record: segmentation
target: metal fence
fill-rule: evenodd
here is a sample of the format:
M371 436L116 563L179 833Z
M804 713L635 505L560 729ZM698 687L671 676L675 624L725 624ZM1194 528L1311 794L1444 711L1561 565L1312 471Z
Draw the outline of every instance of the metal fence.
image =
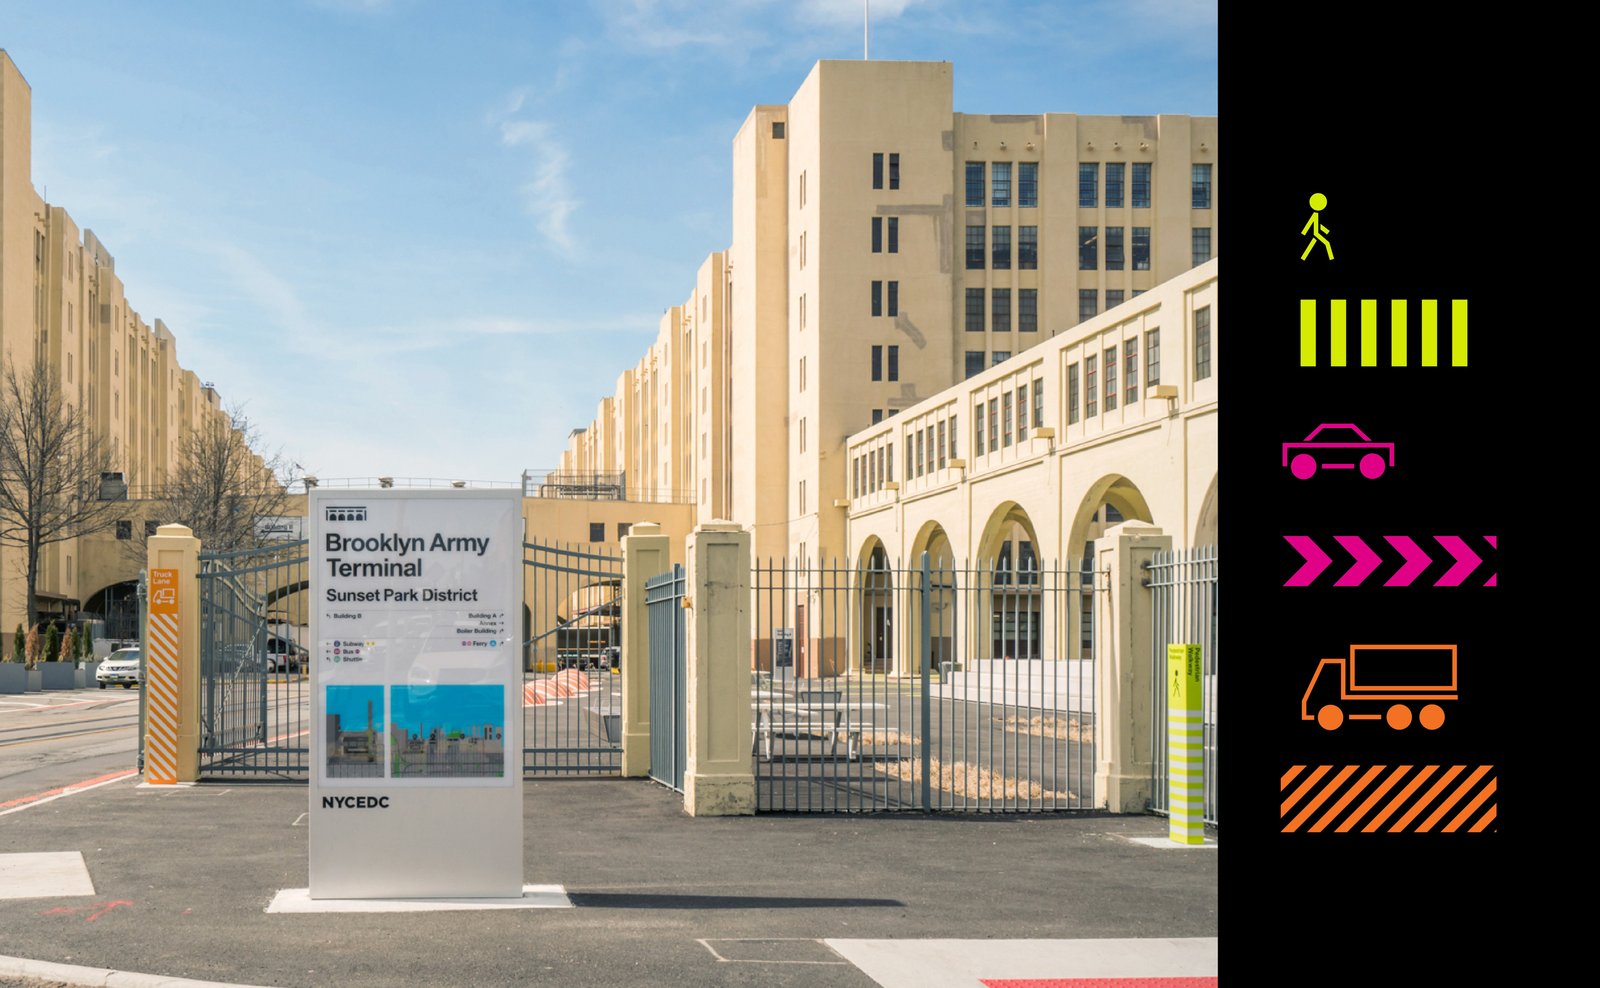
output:
M1217 699L1218 635L1217 551L1215 545L1157 553L1147 565L1146 585L1152 591L1152 758L1153 770L1151 811L1164 815L1168 812L1167 692L1163 688L1167 666L1167 645L1179 643L1201 645L1202 657L1203 820L1210 825L1217 825Z
M309 650L299 641L306 624L307 542L299 540L251 550L199 554L201 706L200 770L201 776L259 776L305 780L309 774Z
M685 616L686 580L682 565L675 565L672 570L649 579L645 584L646 605L649 628L649 667L651 721L651 777L677 791L683 791L687 749L686 701L687 697L687 668L685 642Z
M523 770L525 775L618 775L621 770L621 716L620 653L623 604L621 556L587 544L581 549L572 544L534 541L524 543L527 611L524 615L524 728Z
M1083 572L1029 564L1018 570L1005 562L960 566L923 557L911 568L879 560L867 567L758 563L753 572L752 702L758 811L857 813L890 810L1017 812L1090 809L1093 805L1096 710L1092 591Z

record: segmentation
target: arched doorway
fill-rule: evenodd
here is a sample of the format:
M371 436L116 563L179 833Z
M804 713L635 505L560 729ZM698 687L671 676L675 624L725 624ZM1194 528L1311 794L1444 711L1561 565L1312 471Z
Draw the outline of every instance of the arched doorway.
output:
M861 657L860 670L869 673L888 673L893 671L896 629L893 574L885 547L878 538L872 536L862 548L858 570L858 581L861 619L857 653Z
M987 632L976 644L992 659L1036 659L1042 656L1042 580L1037 552L1038 540L1032 520L1022 506L1012 501L998 506L984 527L972 580L978 589L979 611L973 619L981 622L975 630L986 628Z
M1153 517L1145 497L1133 481L1123 475L1109 475L1093 484L1078 506L1071 526L1067 546L1069 556L1078 567L1075 585L1077 595L1073 626L1068 635L1069 655L1076 659L1091 659L1093 655L1093 576L1096 542L1107 529L1130 519L1153 523Z
M956 652L958 622L957 585L965 579L958 571L951 542L943 526L936 521L929 521L923 525L912 542L912 552L906 564L913 570L912 581L919 580L922 555L926 552L929 562L929 601L930 661L932 670L943 671L945 663L959 662ZM906 628L915 630L921 627L921 594L911 592L907 595L908 609ZM911 655L908 664L920 673L919 656Z
M1217 480L1214 475L1203 500L1191 545L1195 547L1216 545L1218 540L1217 489Z
M104 622L103 637L113 640L136 641L140 638L138 590L138 580L128 580L108 585L90 596L79 615L81 619Z

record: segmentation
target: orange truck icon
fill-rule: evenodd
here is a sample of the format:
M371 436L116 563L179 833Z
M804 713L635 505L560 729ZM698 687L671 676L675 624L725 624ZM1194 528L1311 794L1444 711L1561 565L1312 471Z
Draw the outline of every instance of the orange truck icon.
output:
M157 589L152 597L153 603L160 604L176 604L176 589L168 587Z
M1315 720L1324 730L1335 731L1347 720L1382 720L1395 730L1406 730L1414 720L1427 730L1437 730L1445 720L1444 702L1458 700L1457 671L1457 645L1351 645L1348 658L1323 658L1315 671L1301 702L1300 720Z

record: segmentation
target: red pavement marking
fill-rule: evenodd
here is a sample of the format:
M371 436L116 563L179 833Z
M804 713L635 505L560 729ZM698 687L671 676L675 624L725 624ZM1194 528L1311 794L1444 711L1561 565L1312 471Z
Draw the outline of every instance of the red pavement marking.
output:
M42 799L63 794L69 790L79 789L100 783L109 782L137 774L137 769L128 769L60 787L47 791L23 797L0 803L0 810L38 801Z
M1204 977L1182 976L1178 977L1105 977L1038 979L980 979L980 983L988 988L1216 988L1218 978L1214 976Z

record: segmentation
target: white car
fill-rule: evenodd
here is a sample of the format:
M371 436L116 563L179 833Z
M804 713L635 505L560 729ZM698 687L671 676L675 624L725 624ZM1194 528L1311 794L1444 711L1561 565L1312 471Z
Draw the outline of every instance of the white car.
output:
M101 662L96 672L97 687L103 689L112 684L120 685L126 689L142 682L142 655L140 649L136 647L117 649Z

